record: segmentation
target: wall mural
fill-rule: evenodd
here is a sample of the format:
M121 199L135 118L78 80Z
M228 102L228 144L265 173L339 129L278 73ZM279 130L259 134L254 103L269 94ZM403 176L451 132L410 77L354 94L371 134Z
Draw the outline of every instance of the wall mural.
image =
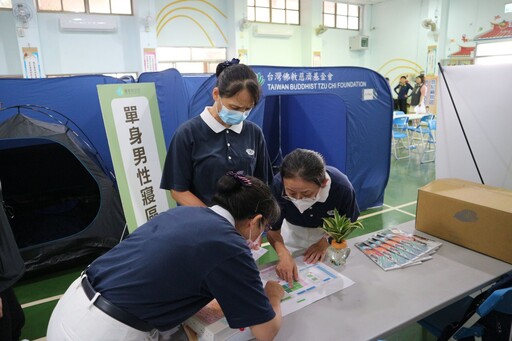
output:
M507 38L512 38L512 21L503 20L500 15L496 15L490 23L491 25L491 29L477 35L471 39L466 36L466 34L463 34L459 43L458 44L459 50L449 55L447 59L443 61L443 65L467 65L474 64L475 50L478 43L483 41ZM455 43L455 39L451 39L449 43ZM479 31L483 31L483 27L479 27Z
M156 19L157 24L156 31L158 37L162 34L172 32L172 22L179 19L187 21L201 30L211 47L217 46L215 36L221 35L223 41L221 43L227 45L228 41L226 36L221 26L225 26L226 14L219 9L216 5L209 1L201 0L177 0L165 4L158 11ZM183 26L181 30L174 34L186 35L186 32L183 32Z
M396 58L388 61L378 68L377 72L390 79L390 83L392 88L397 85L401 76L406 76L409 82L414 82L414 78L421 73L424 72L424 67L410 60L401 58Z

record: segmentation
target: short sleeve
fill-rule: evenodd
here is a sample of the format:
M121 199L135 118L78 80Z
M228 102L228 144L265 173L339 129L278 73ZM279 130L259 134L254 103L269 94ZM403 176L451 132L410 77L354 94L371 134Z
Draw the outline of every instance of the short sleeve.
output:
M166 157L162 174L160 188L170 190L185 191L190 190L193 175L192 154L192 150L193 142L192 137L187 134L188 129L181 127L175 133L171 141Z
M271 183L273 175L272 167L269 156L267 148L265 139L261 130L257 127L254 128L256 129L255 133L258 137L257 141L258 145L256 165L255 169L254 176L258 178L267 184Z
M340 213L344 212L348 218L350 218L353 223L358 219L360 212L356 198L355 190L354 190L349 181L347 185L342 185L339 190L337 194L338 198L337 203L337 208Z
M283 202L285 200L282 198L283 188L282 182L280 174L276 174L273 179L271 186L271 190L274 197L279 204L281 210L279 219L272 225L271 230L276 231L281 229L282 223L286 215L286 208Z
M226 259L216 267L206 276L205 281L207 288L220 305L231 329L232 328L244 328L270 321L275 317L275 313L267 297L264 292L262 283L256 265L248 252Z
M358 219L360 212L356 199L354 190L351 186L349 189L348 187L345 193L345 205L344 209L346 210L346 215L350 218L352 222L354 222Z

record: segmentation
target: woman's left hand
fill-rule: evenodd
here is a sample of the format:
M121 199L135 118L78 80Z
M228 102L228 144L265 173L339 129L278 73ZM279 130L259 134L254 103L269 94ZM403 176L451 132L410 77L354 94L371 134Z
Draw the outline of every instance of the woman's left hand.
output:
M313 264L318 262L322 262L324 260L327 248L328 248L328 244L325 238L323 238L317 242L313 244L305 251L304 256L304 261L309 264Z

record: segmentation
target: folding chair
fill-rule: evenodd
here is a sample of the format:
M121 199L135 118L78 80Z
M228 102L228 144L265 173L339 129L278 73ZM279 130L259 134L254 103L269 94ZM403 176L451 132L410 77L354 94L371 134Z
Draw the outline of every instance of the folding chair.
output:
M506 341L511 340L512 336L511 323L512 325L512 274L508 274L504 276L489 289L474 298L468 296L453 304L437 312L418 322L423 327L439 339L437 341L456 340L473 340Z
M433 119L427 122L428 132L428 138L424 145L421 156L420 161L423 165L423 163L427 163L435 161L435 157L436 135L436 119ZM428 155L432 155L431 157Z
M393 155L397 160L411 157L410 156L410 149L409 136L407 132L407 126L408 118L405 114L404 116L395 117L393 120L392 133L392 145ZM406 152L399 152L404 149ZM400 153L404 154L400 156Z
M423 116L420 120L417 126L411 126L407 127L410 136L410 140L413 142L414 140L418 141L419 140L420 141L422 146L424 146L428 138L427 137L430 131L428 127L428 122L433 119L434 115L430 114Z
M394 117L397 116L405 115L406 114L402 111L394 111L393 114Z

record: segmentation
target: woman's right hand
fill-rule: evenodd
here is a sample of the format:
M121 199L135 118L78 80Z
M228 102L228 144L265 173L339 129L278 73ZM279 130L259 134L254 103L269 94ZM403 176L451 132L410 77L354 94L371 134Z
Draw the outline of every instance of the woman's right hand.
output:
M291 255L288 253L280 258L276 268L276 272L279 277L284 280L287 281L290 288L293 287L293 280L298 281L298 272L297 267L294 260Z

